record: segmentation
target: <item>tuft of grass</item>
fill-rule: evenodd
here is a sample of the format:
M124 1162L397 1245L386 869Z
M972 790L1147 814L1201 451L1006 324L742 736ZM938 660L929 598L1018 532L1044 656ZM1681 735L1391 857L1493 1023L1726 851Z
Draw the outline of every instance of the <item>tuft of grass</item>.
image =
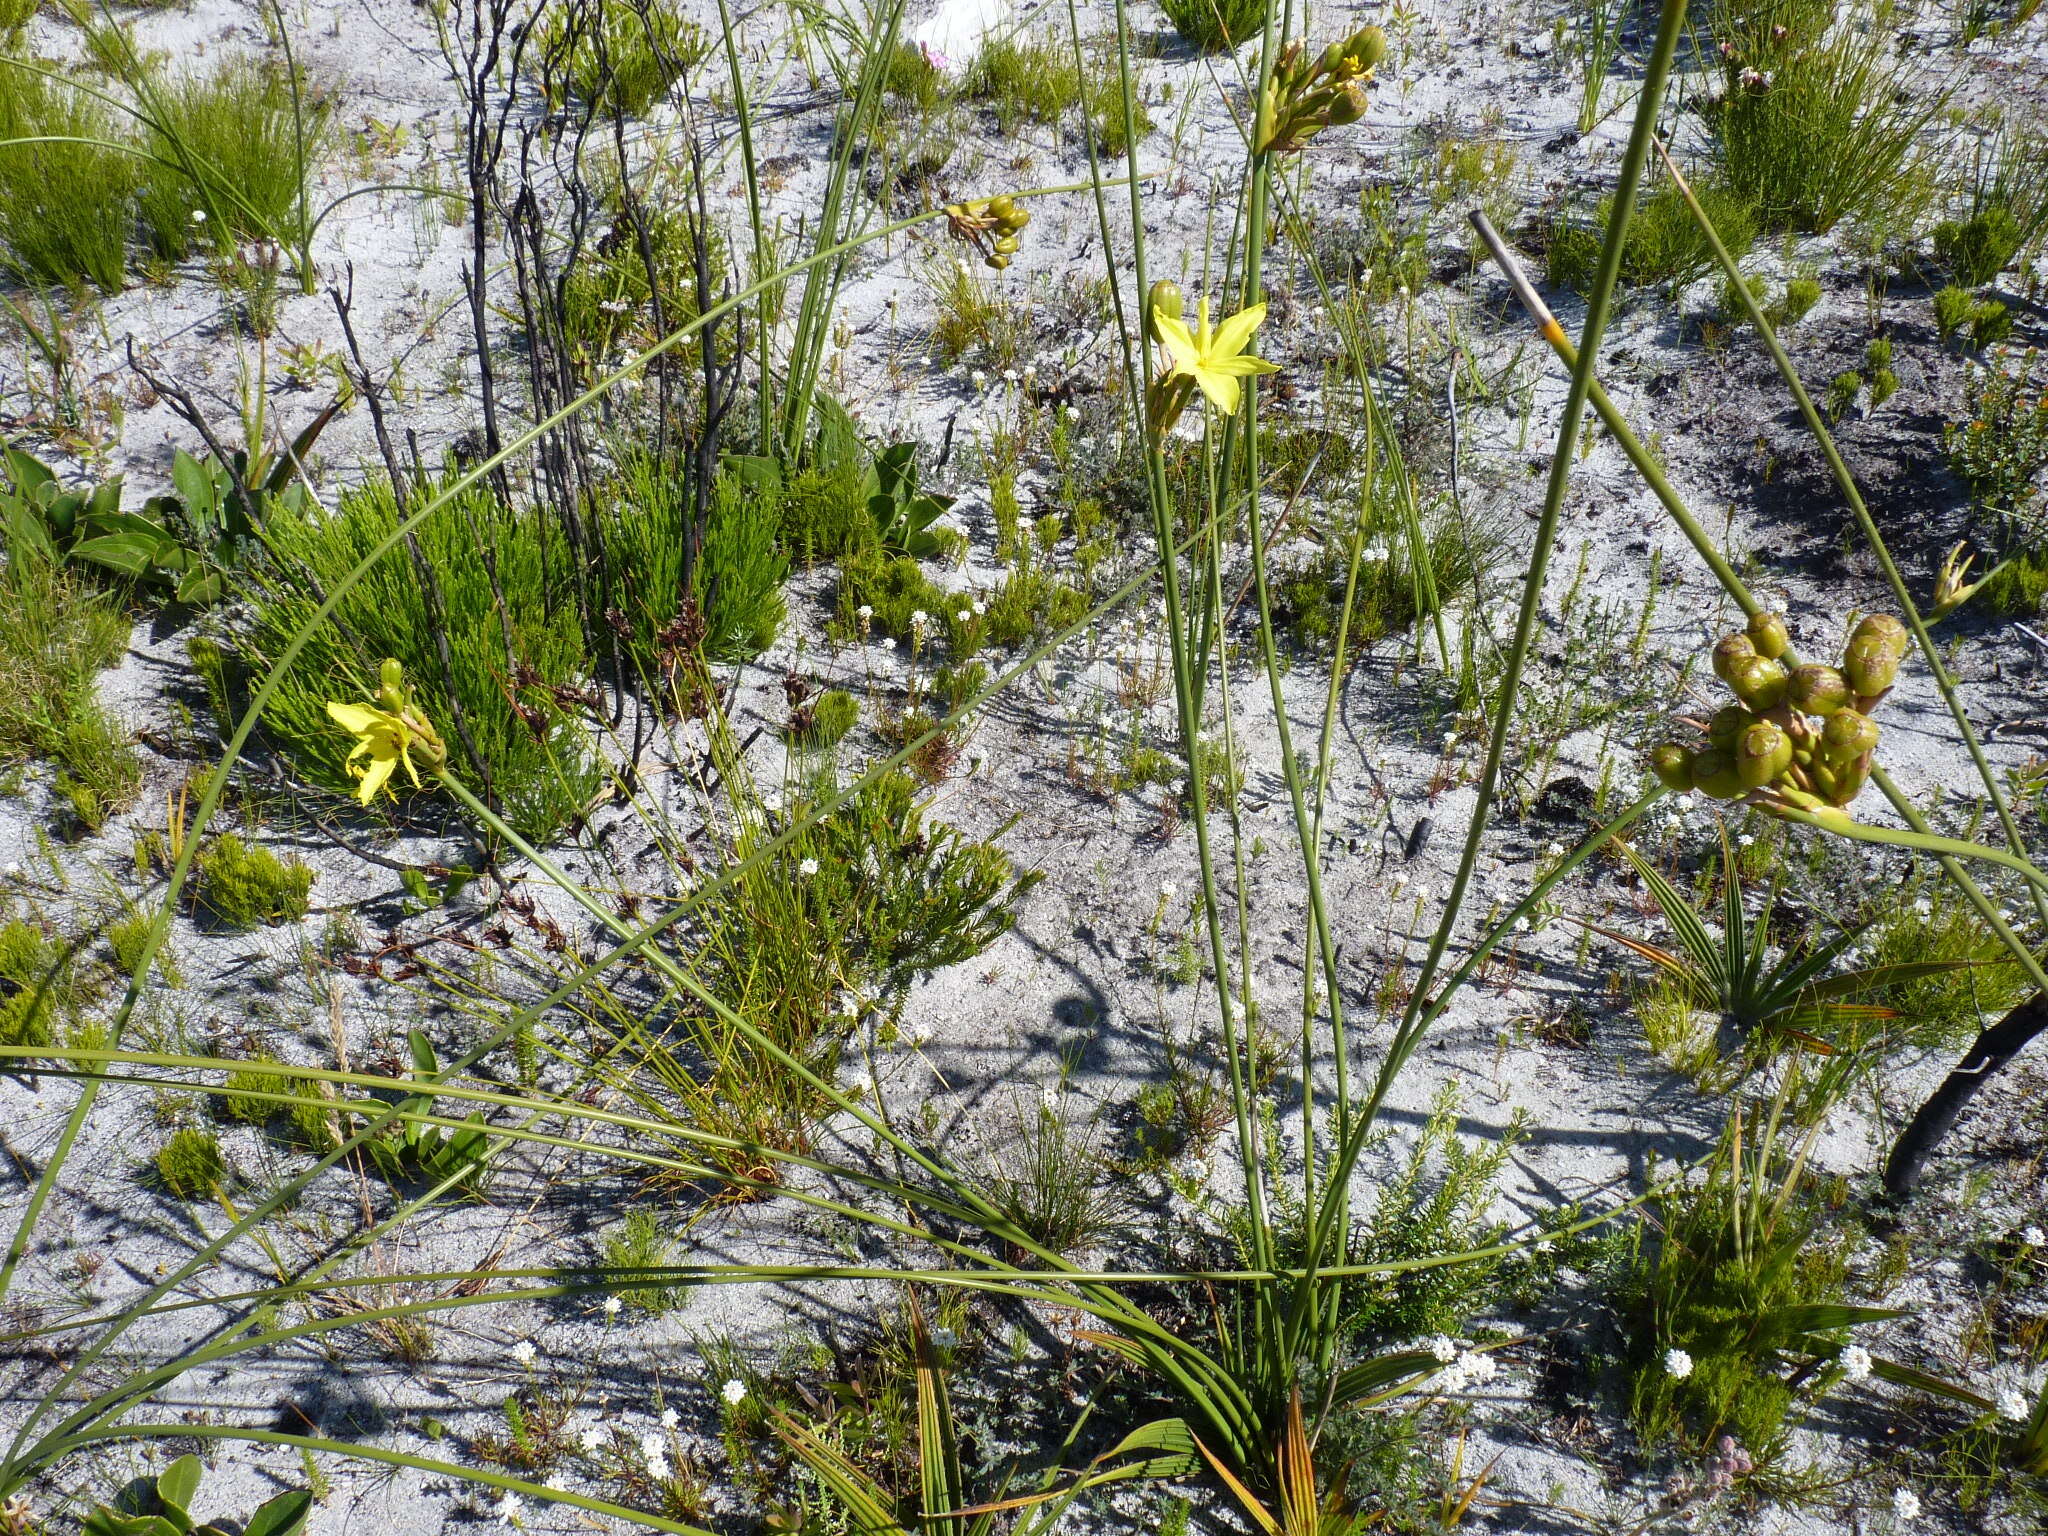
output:
M119 138L107 109L85 94L40 72L46 66L0 57L0 140L43 138L62 142L11 143L0 149L0 261L23 282L71 285L85 280L110 293L124 287L127 241L140 174L138 160L115 145Z
M588 379L626 354L642 350L697 318L697 237L692 213L643 200L613 202L611 230L571 265L562 282L562 326L580 375ZM702 244L709 287L715 295L727 278L728 260L725 241L715 223L706 227ZM698 353L693 344L676 352L676 367L685 369Z
M1125 1211L1125 1203L1110 1174L1096 1121L1076 1122L1061 1110L1062 1094L1052 1090L1035 1109L1020 1116L1022 1122L994 1153L988 1181L992 1201L1025 1233L1042 1247L1063 1256L1078 1254L1105 1241Z
M283 859L261 845L249 845L233 834L223 834L201 849L193 865L193 899L197 906L228 931L245 931L261 926L301 920L307 915L314 871L296 856Z
M276 65L244 56L224 58L209 71L137 82L145 118L141 144L155 158L146 165L137 201L150 249L164 260L181 260L196 247L225 247L238 239L283 238L297 227L308 180L327 141L331 104Z
M657 1269L675 1263L675 1240L654 1212L644 1209L630 1210L617 1230L607 1234L602 1244L602 1262L610 1280L622 1279L611 1271ZM656 1317L679 1308L688 1299L688 1288L683 1285L641 1284L618 1284L616 1293L627 1306Z
M91 832L133 801L140 788L141 768L126 732L96 700L95 674L119 660L127 645L130 621L109 595L90 588L60 568L25 550L14 550L0 576L0 763L42 758L58 766L57 792L79 824Z
M57 1026L73 1021L91 994L77 976L69 947L33 923L12 918L0 924L0 1044L35 1046L48 1045L60 1034Z
M1964 221L1949 220L1937 225L1932 236L1937 258L1952 272L1958 284L1973 288L1990 282L2011 263L2023 244L2024 232L2013 212L2002 204L1992 204Z
M212 1131L196 1127L186 1127L174 1131L152 1160L156 1177L163 1189L180 1200L194 1201L205 1197L220 1186L226 1177L226 1166L218 1139Z
M1418 581L1415 551L1395 526L1368 532L1359 567L1348 643L1360 648L1408 628L1480 581L1503 549L1503 532L1489 523L1462 520L1446 508L1437 508L1422 514L1422 555L1434 587L1434 603L1428 586ZM1278 576L1274 596L1277 622L1296 643L1312 650L1326 650L1336 643L1350 569L1349 530L1325 539L1311 558Z
M139 911L110 922L104 935L111 962L122 976L132 976L138 967L153 919L151 914ZM173 988L182 985L182 979L169 945L159 947L152 966L160 979Z
M1161 0L1161 9L1178 35L1197 48L1206 51L1233 49L1259 36L1264 26L1269 0Z
M1822 32L1795 24L1778 36L1769 20L1777 10L1759 6L1750 15L1766 24L1730 28L1724 92L1707 113L1716 155L1730 189L1750 204L1765 227L1825 232L1844 220L1891 230L1911 230L1933 197L1933 180L1919 145L1946 105L1946 92L1928 89L1906 98L1890 61L1894 43L1885 27L1847 24Z
M225 1075L224 1092L218 1101L218 1111L224 1119L252 1125L262 1125L286 1110L287 1106L275 1100L255 1095L292 1095L294 1080L288 1076L265 1070L265 1065L278 1065L278 1058L264 1051L250 1058L248 1065L235 1068Z

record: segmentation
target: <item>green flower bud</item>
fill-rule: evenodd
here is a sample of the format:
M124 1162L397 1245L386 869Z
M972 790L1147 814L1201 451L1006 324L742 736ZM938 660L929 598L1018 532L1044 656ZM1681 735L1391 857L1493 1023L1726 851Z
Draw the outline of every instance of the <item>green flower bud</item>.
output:
M1379 26L1367 26L1354 35L1346 45L1347 56L1360 72L1370 71L1384 58L1387 46L1385 34Z
M1725 683L1731 683L1733 669L1758 655L1755 646L1746 634L1731 634L1717 643L1712 654L1712 664L1715 675Z
M1727 749L1711 746L1695 754L1692 765L1695 789L1715 799L1733 799L1745 792L1736 765L1734 754Z
M1787 695L1794 708L1806 713L1826 717L1849 705L1852 697L1849 685L1837 669L1819 664L1805 664L1792 672Z
M1708 722L1708 738L1712 745L1732 748L1740 734L1755 722L1755 717L1739 704L1731 704L1717 711Z
M1876 749L1881 735L1878 725L1867 716L1853 709L1844 708L1828 718L1822 732L1821 755L1839 771L1840 766Z
M1782 616L1772 612L1760 612L1749 619L1745 632L1760 656L1774 660L1782 656L1790 645L1789 632Z
M1345 126L1360 120L1368 109L1369 99L1365 86L1354 80L1347 83L1336 93L1327 113L1329 123L1338 126Z
M993 248L997 253L1006 254L1013 254L1019 250L1021 244L1014 235L1006 235L993 242Z
M1668 743L1657 747L1650 754L1650 766L1657 777L1668 789L1682 793L1694 788L1693 755L1680 746Z
M1739 666L1727 680L1729 685L1752 710L1762 712L1774 708L1785 700L1789 682L1785 669L1779 662L1758 656Z
M1778 777L1791 763L1793 750L1789 737L1776 725L1766 721L1751 726L1742 735L1737 746L1735 759L1738 776L1746 790L1761 789Z
M986 210L988 214L997 218L1006 218L1016 211L1016 204L1009 195L1003 194L989 199L986 205Z
M1148 333L1156 343L1161 339L1154 320L1160 316L1177 320L1183 316L1184 300L1180 286L1170 280L1159 280L1152 285L1148 296L1146 314Z
M1836 806L1847 806L1859 795L1867 782L1871 771L1869 759L1860 757L1842 766L1835 774L1836 784L1828 797Z

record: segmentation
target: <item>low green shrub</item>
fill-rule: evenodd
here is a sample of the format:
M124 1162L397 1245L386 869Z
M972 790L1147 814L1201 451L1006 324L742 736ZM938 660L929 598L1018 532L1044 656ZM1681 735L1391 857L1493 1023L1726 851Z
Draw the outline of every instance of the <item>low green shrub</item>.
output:
M1264 27L1269 0L1161 0L1161 9L1178 35L1197 48L1206 51L1233 49L1258 37Z
M630 117L643 117L685 74L708 55L713 39L703 26L682 16L664 0L633 3L623 0L595 0L581 6L558 0L540 9L533 54L550 109L561 111L573 99Z
M10 546L10 557L0 575L0 763L45 759L58 767L57 793L84 830L97 830L109 816L132 803L141 786L141 767L127 732L97 701L96 673L118 661L126 650L131 620L112 599L37 554Z
M689 1288L681 1284L625 1283L633 1277L616 1272L659 1269L678 1263L675 1240L655 1212L642 1208L629 1211L618 1229L606 1235L601 1246L605 1278L616 1286L614 1292L628 1308L656 1317L678 1309L688 1300Z
M1431 583L1417 582L1415 551L1396 525L1368 531L1359 566L1347 639L1360 648L1409 627L1469 588L1491 567L1502 546L1503 533L1493 523L1463 521L1446 508L1423 513L1421 544ZM1350 532L1331 531L1307 560L1278 574L1274 591L1275 617L1294 642L1312 650L1326 650L1336 644L1350 569Z
M838 689L828 689L793 710L784 735L791 745L807 751L824 751L838 744L858 722L860 707L858 701L848 692Z
M682 613L684 556L696 515L694 471L679 463L664 463L637 452L623 462L612 502L612 524L603 538L611 605L624 614L634 669L644 680L661 669L662 634ZM715 481L688 597L702 628L701 654L713 661L739 661L755 656L772 644L787 613L782 590L789 564L778 545L774 489L752 493L733 472L721 471Z
M1058 128L1078 112L1085 112L1101 152L1116 158L1127 148L1120 74L1108 58L1077 59L1071 41L1059 35L1040 39L1017 33L990 38L982 47L963 77L962 92L966 98L989 106L1003 135L1010 135L1027 122ZM1134 122L1140 135L1150 130L1151 121L1141 102L1134 103Z
M221 1186L226 1177L226 1165L217 1136L211 1131L195 1126L175 1130L154 1156L154 1171L161 1187L179 1200L194 1201L205 1197Z
M1675 292L1713 269L1718 261L1676 183L1664 176L1643 196L1629 226L1623 248L1621 277L1635 285L1665 284ZM1613 206L1611 197L1602 200L1591 222L1563 222L1553 231L1548 256L1550 283L1585 293L1593 283ZM1729 253L1739 261L1753 247L1757 226L1747 203L1717 176L1709 173L1693 180L1693 190Z
M258 1095L280 1095L289 1097L294 1094L294 1078L265 1068L279 1064L279 1058L263 1051L248 1059L250 1064L233 1068L225 1076L223 1093L217 1101L218 1111L223 1118L244 1124L261 1125L286 1112L290 1105Z
M561 282L563 330L579 374L587 380L626 355L641 351L698 317L697 243L694 212L638 197L630 204L614 198L611 230L583 250ZM714 221L706 226L702 244L709 285L715 296L725 283L729 261L725 239ZM699 352L692 341L671 353L672 364L686 369Z
M151 914L138 911L109 923L104 937L111 960L117 972L124 977L133 976L139 964L153 920ZM175 988L183 983L170 944L159 946L153 962L155 973L165 984Z
M1964 417L1944 427L1944 446L1951 469L1966 486L1977 506L1996 512L2010 528L2032 529L2028 517L2041 492L2041 474L2048 466L2048 364L2032 351L2015 356L2008 350L1987 356L1984 367L1971 370L1965 384Z
M583 687L591 671L570 554L560 531L543 527L540 513L509 508L483 489L471 489L417 528L418 558L401 542L342 597L332 621L317 626L265 714L266 735L304 780L324 790L353 796L356 785L345 764L353 742L327 715L326 703L372 698L383 658L394 658L450 748L452 768L526 837L545 839L583 809L595 791L599 770L575 701L555 691ZM321 597L397 527L398 513L389 484L377 479L340 496L332 512L279 505L264 530L279 563L274 573L244 573L237 593L245 600L217 658L196 645L192 652L224 719L239 711L242 678L265 669L317 611Z
M227 931L245 931L261 926L301 920L307 915L314 871L295 856L282 859L263 846L249 844L233 834L221 834L202 848L193 863L193 903Z
M1938 259L1953 273L1956 283L1971 289L1990 282L2011 263L2023 242L2023 232L2017 219L2008 208L1994 204L1963 221L1945 221L1934 228L1933 243Z
M1973 599L1973 605L1991 615L2026 619L2038 616L2048 595L2048 552L2022 552L2011 557L1992 572Z
M78 976L70 947L30 922L13 917L0 924L0 1044L38 1046L51 1044L76 1017L93 992Z

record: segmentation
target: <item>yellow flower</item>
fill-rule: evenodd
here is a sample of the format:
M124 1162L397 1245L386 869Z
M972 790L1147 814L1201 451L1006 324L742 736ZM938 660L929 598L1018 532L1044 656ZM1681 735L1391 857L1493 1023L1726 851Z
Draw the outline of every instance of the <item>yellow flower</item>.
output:
M1199 307L1199 329L1191 333L1182 319L1157 309L1152 316L1155 332L1175 361L1168 377L1184 377L1193 381L1220 413L1235 413L1239 400L1239 379L1278 371L1278 365L1247 353L1253 334L1265 318L1267 305L1258 303L1227 319L1212 333L1206 297Z
M415 789L421 786L415 755L436 775L446 764L446 747L433 727L411 702L405 691L398 663L387 659L381 670L381 683L374 704L348 704L330 700L325 706L330 718L357 739L346 760L349 773L359 780L358 801L367 806L381 789L385 789L401 763ZM367 762L358 767L357 758L367 757Z

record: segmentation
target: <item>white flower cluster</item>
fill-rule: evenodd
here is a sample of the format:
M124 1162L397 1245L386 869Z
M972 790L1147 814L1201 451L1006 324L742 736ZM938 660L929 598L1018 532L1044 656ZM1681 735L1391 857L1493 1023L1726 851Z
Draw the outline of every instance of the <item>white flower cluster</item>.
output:
M1453 1355L1436 1375L1433 1385L1437 1391L1447 1394L1464 1392L1483 1386L1494 1378L1499 1365L1492 1355L1475 1351L1460 1351L1453 1348ZM1441 1360L1445 1358L1437 1341L1432 1341L1431 1350Z

